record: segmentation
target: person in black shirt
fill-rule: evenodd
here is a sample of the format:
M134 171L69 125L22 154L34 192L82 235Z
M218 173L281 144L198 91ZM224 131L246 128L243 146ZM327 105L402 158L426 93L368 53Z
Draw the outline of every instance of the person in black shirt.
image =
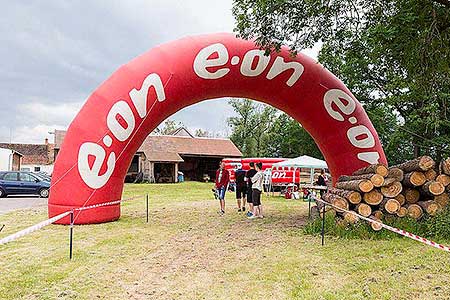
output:
M325 171L322 169L320 174L316 183L318 184L316 185L323 186L327 186L325 179ZM324 190L320 190L320 191L321 199L322 197L325 192Z
M255 170L255 166L254 162L250 162L249 164L250 166L250 170L246 172L246 176L245 176L247 183L247 202L249 205L249 209L247 215L247 216L251 217L253 215L252 213L253 209L252 194L252 183L251 178L258 172Z
M238 212L245 211L247 188L247 184L245 180L246 172L240 167L239 169L235 171L236 192L236 196L238 208Z

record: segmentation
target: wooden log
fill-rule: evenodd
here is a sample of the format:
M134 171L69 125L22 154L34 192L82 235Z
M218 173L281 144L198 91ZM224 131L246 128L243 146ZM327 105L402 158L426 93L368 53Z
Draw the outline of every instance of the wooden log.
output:
M450 175L442 174L441 174L436 177L436 181L439 182L445 186L443 187L446 187L450 185Z
M416 203L419 201L420 197L420 193L418 190L410 188L409 188L404 191L405 198L407 203L412 204Z
M445 192L445 188L442 183L435 181L427 181L422 187L421 185L421 192L426 195L429 196L435 196L443 194Z
M394 199L396 199L402 207L406 202L406 199L404 195L402 194L397 195Z
M325 201L332 204L337 207L340 208L347 210L349 209L349 205L348 201L344 198L338 195L333 194L329 193L325 193L323 197L324 201ZM335 208L336 210L341 211L339 210Z
M424 172L424 174L426 178L426 180L435 180L438 174L437 173L435 169L431 169L429 170Z
M407 216L408 212L408 209L406 207L402 206L403 207L400 207L398 211L397 210L396 215L401 218L402 218L406 216Z
M404 173L402 169L394 167L390 167L388 173L387 178L392 178L396 180L401 182L402 181L404 177Z
M333 188L331 188L327 191L330 193L338 195L346 199L352 204L357 204L361 202L362 198L361 194L359 192L355 191L346 190Z
M355 171L352 175L356 175L369 174L373 173L378 174L384 177L386 177L388 173L388 169L385 165L379 164L373 164Z
M450 197L448 193L444 193L440 195L434 197L434 201L438 203L441 207L441 208L445 208L449 203Z
M381 187L385 187L390 185L397 181L399 181L394 178L388 178L390 177L386 178L385 178L384 182L381 186Z
M380 205L381 208L385 211L390 214L394 214L398 211L401 206L397 200L390 198L384 198Z
M439 169L442 175L443 174L450 175L450 156L449 158L442 160L439 166Z
M355 224L359 219L356 215L352 213L344 212L343 214L343 218L346 224Z
M337 182L336 184L336 188L341 189L356 191L361 192L368 192L372 190L373 189L373 185L371 181L366 179L362 179L360 180Z
M403 182L402 180L403 185L410 187L415 187L423 185L426 181L426 178L423 172L414 171L406 174L405 174L404 178Z
M385 180L384 177L378 174L363 174L361 175L357 175L351 176L343 175L339 177L338 182L351 181L365 179L370 180L375 187L379 187L383 185Z
M376 218L380 220L382 219L384 215L382 211L380 210L376 210L374 211L373 211L372 215Z
M415 171L427 171L434 168L435 166L435 162L431 157L427 156L424 156L417 158L403 163L398 165L392 166L394 167L402 169L403 171L407 173Z
M402 184L401 183L396 181L390 185L385 187L381 187L381 192L383 195L384 196L390 198L394 198L402 192L403 188Z
M407 206L408 212L408 216L412 218L417 220L421 218L423 215L423 209L417 204L411 204Z
M383 228L381 224L370 222L370 224L371 228L375 231L379 231ZM380 223L381 223L383 222L379 219L378 219L374 216L370 216L369 218Z
M436 202L432 200L428 200L426 201L419 201L417 204L422 207L422 209L428 213L429 215L434 216L437 214L440 209L440 205Z
M372 209L368 204L362 203L358 203L360 204L356 205L355 210L357 213L365 217L369 217L372 213Z
M375 206L380 204L382 202L383 198L383 194L376 190L372 190L372 191L363 194L363 199L365 203Z

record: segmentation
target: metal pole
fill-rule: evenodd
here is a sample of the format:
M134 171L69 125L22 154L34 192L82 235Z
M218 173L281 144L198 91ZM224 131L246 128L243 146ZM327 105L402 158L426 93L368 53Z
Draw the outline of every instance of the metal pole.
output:
M308 203L308 218L310 221L311 215L311 200L309 196L307 197Z
M73 248L73 235L74 211L72 210L70 214L70 245L69 256L70 260L72 260Z
M146 223L150 222L149 221L149 196L147 193L146 198Z
M325 209L326 205L324 204L323 203L323 208L322 223L322 228L321 232L322 240L322 247L324 244L324 239L325 223Z

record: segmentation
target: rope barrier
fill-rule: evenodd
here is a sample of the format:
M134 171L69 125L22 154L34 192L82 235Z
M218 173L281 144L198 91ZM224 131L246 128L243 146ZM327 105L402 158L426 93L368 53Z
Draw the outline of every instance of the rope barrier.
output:
M135 196L125 199L118 200L99 204L88 206L77 208L67 211L49 219L29 227L16 233L10 235L4 238L0 239L0 245L8 243L18 239L26 235L30 234L63 218L71 214L74 210L80 212L86 210L91 209L118 204L122 202L134 200L140 197L143 197L144 195Z
M388 230L398 234L414 240L425 244L444 251L450 252L450 247L443 245L427 239L411 233L404 230L400 229L390 226L378 221L365 217L353 211L347 210L336 206L330 203L320 199L314 197L315 202L320 202L324 204L332 207L339 211L353 214L359 218L368 222L377 224L382 227Z

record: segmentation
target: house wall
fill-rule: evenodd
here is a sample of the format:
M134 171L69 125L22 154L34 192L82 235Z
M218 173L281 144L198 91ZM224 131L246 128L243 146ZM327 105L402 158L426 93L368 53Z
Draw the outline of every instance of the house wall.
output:
M20 170L25 171L36 172L37 168L39 168L39 172L44 172L50 175L53 173L53 169L54 165L46 165L30 164L24 165L26 164L22 164Z
M0 171L10 171L11 169L11 160L13 152L12 150L0 148Z

